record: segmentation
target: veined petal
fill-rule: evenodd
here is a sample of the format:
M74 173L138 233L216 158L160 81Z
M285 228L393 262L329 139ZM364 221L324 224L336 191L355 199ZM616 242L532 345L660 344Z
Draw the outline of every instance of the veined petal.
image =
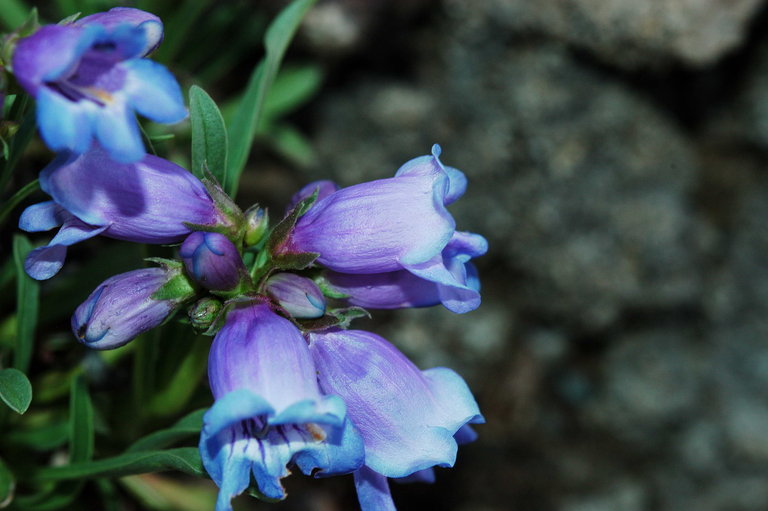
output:
M234 390L245 389L262 398L273 407L274 413L269 416L269 424L282 424L290 422L311 422L341 424L345 412L343 404L338 398L331 396L322 396L316 378L315 367L305 340L298 328L289 321L273 312L265 301L256 300L251 303L236 306L228 312L225 323L214 339L209 356L209 379L214 397L218 399Z
M320 200L299 220L286 244L278 250L284 252L315 252L320 254L317 262L333 270L346 273L378 273L402 269L403 265L423 262L440 253L453 235L455 223L444 207L442 197L446 176L442 174L437 176L407 176L368 182L342 189Z
M354 480L360 506L362 511L397 511L391 496L388 482L386 477L367 467L363 467L354 473Z
M90 145L92 140L91 124L93 112L92 105L85 101L79 102L70 101L46 86L42 86L38 89L37 100L37 110L36 115L41 136L49 147L55 151L70 150L79 153L86 151Z
M435 305L440 303L438 287L435 283L424 280L405 270L392 272L372 274L351 274L328 271L324 273L327 282L337 291L347 295L349 303L366 308L392 309L410 307L425 307Z
M172 243L180 241L191 232L185 223L213 225L219 221L220 215L202 183L188 171L166 160L150 155L135 164L124 164L114 161L103 148L96 146L82 155L67 153L61 154L42 171L40 177L41 188L70 213L91 225L110 225L107 236L136 242L153 243Z
M317 365L320 384L325 392L340 395L347 405L348 415L363 436L366 453L366 466L387 477L402 477L432 466L451 466L455 460L457 445L453 435L466 421L478 419L479 413L476 404L458 375L446 369L434 370L422 372L392 345L382 338L369 332L352 330L310 333L310 349ZM459 402L445 402L454 399Z
M141 114L148 118L161 123L176 123L186 118L188 113L184 105L184 101L180 87L174 76L162 65L146 59L133 59L119 64L126 72L125 92L131 105Z

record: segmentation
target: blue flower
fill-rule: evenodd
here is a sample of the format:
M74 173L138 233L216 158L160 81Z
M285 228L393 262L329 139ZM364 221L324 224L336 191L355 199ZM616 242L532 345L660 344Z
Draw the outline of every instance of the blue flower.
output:
M20 84L37 100L37 121L42 138L55 151L68 150L81 154L90 148L94 138L108 150L113 159L125 163L139 161L145 153L134 111L158 122L173 123L183 120L187 115L180 88L172 74L162 65L143 58L159 44L162 38L162 24L156 16L137 9L116 8L107 12L89 16L71 25L47 25L17 43L12 60L13 71Z
M198 231L189 235L180 248L180 255L188 272L201 285L207 289L215 291L227 291L235 289L243 278L247 278L247 270L235 245L224 235L214 232L202 232Z
M457 452L457 440L465 440L467 433L461 430L468 424L485 422L466 383L459 375L447 368L437 368L421 371L390 343L375 334L357 330L330 330L309 334L311 352L316 365L321 389L328 394L339 395L347 405L348 417L361 434L365 447L365 467L356 472L355 477L360 502L364 511L380 511L393 509L386 478L403 478L435 466L448 467L454 464Z
M378 180L338 189L329 181L320 181L306 186L292 199L293 203L318 191L318 199L298 221L288 237L276 247L276 254L317 253L316 263L330 269L329 282L350 296L351 303L374 308L391 308L432 305L441 303L454 312L463 313L477 308L480 302L479 283L469 259L484 254L488 249L486 240L480 235L456 231L456 223L445 207L460 198L466 189L467 179L461 171L444 165L439 161L440 147L435 144L431 155L416 158L403 165L393 178Z
M136 270L113 276L100 284L76 310L71 319L72 331L81 342L94 349L111 349L124 345L139 335L163 323L184 301L192 296L191 287L187 288L189 293L170 299L153 300L152 295L173 278L182 278L179 269L153 267Z
M351 472L362 465L364 453L360 436L346 418L346 407L338 396L323 396L318 386L314 363L302 334L291 322L275 314L266 301L255 299L251 302L232 304L224 325L215 337L209 356L209 379L215 403L205 416L200 445L203 464L220 489L216 511L231 510L231 499L246 489L253 474L259 492L271 499L282 499L286 494L279 480L289 474L288 465L296 465L303 473L318 476L327 476Z
M99 234L112 238L143 243L164 244L180 242L192 232L188 224L207 225L211 226L227 222L200 180L184 169L168 161L149 154L137 163L125 164L114 162L104 150L97 146L84 154L61 153L40 174L40 187L54 199L30 206L21 215L19 225L21 229L30 232L47 231L61 225L60 230L47 246L38 248L29 254L25 263L25 269L30 276L39 280L50 278L60 270L66 255L66 247Z

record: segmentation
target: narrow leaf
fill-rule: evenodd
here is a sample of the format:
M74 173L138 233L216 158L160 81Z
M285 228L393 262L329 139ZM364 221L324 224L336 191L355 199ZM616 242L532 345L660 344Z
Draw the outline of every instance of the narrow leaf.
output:
M14 30L24 23L29 15L30 9L26 6L24 1L20 0L4 0L0 9L0 19L6 30L10 31Z
M0 224L4 223L5 220L9 213L31 194L40 190L39 180L37 178L20 189L0 207Z
M65 466L43 468L35 474L35 479L42 481L56 481L98 477L117 477L143 473L175 470L197 476L205 476L206 472L203 467L198 448L192 447L181 448L159 451L132 452L109 458L94 461L75 463Z
M15 481L12 473L5 464L1 458L0 461L0 509L8 506L13 498L13 495L15 487Z
M191 436L199 435L202 425L202 418L207 409L199 409L185 416L169 428L157 431L137 441L128 448L126 452L135 452L153 450L166 448L175 443Z
M93 408L85 380L82 374L78 374L73 378L70 399L70 459L71 463L83 462L91 459L93 454L94 440Z
M221 184L225 182L227 169L227 132L224 120L218 107L212 98L200 87L194 85L190 88L189 96L192 142L192 172L199 178L205 177L203 170L205 165Z
M315 0L295 0L281 12L268 28L264 40L266 55L252 73L244 96L230 130L229 160L227 174L227 180L224 184L224 189L233 197L236 193L240 176L244 168L261 116L267 94L274 80L285 52L307 10L312 6Z
M13 250L16 267L17 287L17 334L14 361L14 367L23 372L27 372L32 356L35 331L37 322L39 302L39 283L30 278L24 270L24 259L31 250L32 246L26 237L16 234L13 241Z
M22 414L26 412L32 400L32 388L30 383L25 374L18 370L13 368L7 368L0 371L0 398L4 402L13 410L17 413Z

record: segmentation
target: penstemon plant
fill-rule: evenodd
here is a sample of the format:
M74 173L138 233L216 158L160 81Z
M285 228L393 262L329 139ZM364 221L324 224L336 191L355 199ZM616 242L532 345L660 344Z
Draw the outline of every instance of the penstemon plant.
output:
M166 67L150 59L165 37L161 18L136 8L119 8L40 27L35 16L5 37L2 52L6 90L2 186L7 185L22 151L37 129L43 142L57 154L33 182L15 192L0 210L0 222L33 193L44 191L48 199L28 206L19 216L19 229L31 233L59 230L44 244L34 247L25 236L16 233L9 275L17 277L15 343L0 350L0 396L7 406L0 411L0 505L21 509L68 509L90 499L83 490L87 484L99 489L103 508L115 506L115 477L131 492L142 495L142 480L122 477L171 470L213 479L219 489L214 509L230 511L232 498L245 492L269 502L287 497L282 481L293 471L316 477L352 474L362 510L394 510L387 479L433 482L433 467L453 466L459 445L476 437L471 425L485 421L464 379L448 368L419 369L391 343L372 332L352 329L352 322L372 310L442 305L456 314L473 310L480 305L479 280L471 259L487 252L487 241L478 234L460 231L446 206L462 197L468 183L462 171L442 164L440 146L403 164L393 177L341 188L329 181L312 182L297 192L273 225L266 210L256 205L242 210L234 198L251 146L263 120L267 98L289 42L312 1L296 0L281 12L265 33L266 56L255 70L228 124L213 99L199 86L190 87L188 112L178 81ZM40 312L39 280L59 280L69 246L98 236L140 244L145 257L129 251L129 271L108 276L79 306L70 308L72 337L90 350L76 368L57 378L34 375L35 329ZM191 118L191 171L156 155L134 114L170 125ZM114 427L108 403L92 401L88 387L100 386L107 400L124 399L102 382L132 352L133 385L138 412L130 427ZM187 411L200 384L206 356L210 393L199 401L208 404L165 428L149 427ZM95 443L95 432L112 427L125 442ZM55 402L70 391L68 419L62 419ZM168 363L166 386L157 384L158 358ZM197 448L187 444L198 435Z

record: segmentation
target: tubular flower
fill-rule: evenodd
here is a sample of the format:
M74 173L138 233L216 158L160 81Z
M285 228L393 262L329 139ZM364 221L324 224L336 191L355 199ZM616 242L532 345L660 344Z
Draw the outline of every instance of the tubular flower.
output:
M111 349L124 345L139 335L161 324L187 299L194 295L191 288L178 270L154 267L136 270L114 276L101 283L76 310L71 321L72 331L81 342L94 349ZM176 287L181 289L174 298L158 299L151 298L154 294L173 279L180 279Z
M477 282L472 268L467 265L469 259L486 253L488 244L482 236L456 231L453 218L445 207L459 198L466 190L466 178L460 170L444 166L439 159L440 147L435 144L431 155L419 157L408 162L399 169L394 177L360 184L334 191L328 181L309 184L297 194L292 203L310 195L313 189L319 189L319 198L297 222L290 234L276 249L276 254L318 253L317 263L331 270L329 281L351 296L352 303L382 308L432 305L441 302L453 312L466 312L477 307L480 301ZM375 289L377 284L384 285L384 289ZM360 275L352 277L339 274Z
M163 30L161 20L150 13L130 8L115 8L110 11L89 16L69 25L47 25L17 43L12 60L13 71L21 86L37 100L37 121L42 138L54 151L67 150L80 154L89 149L94 138L107 149L112 159L127 163L140 160L145 154L134 111L162 124L182 121L187 115L180 88L172 74L162 65L143 58L160 44Z
M30 276L39 280L50 278L59 271L65 259L66 247L99 234L117 239L146 243L162 244L182 241L191 231L187 224L194 224L211 226L227 222L202 183L188 171L166 160L150 155L133 164L122 164L114 162L103 149L97 147L84 154L62 153L41 172L40 177L41 188L54 199L30 206L21 215L19 225L21 229L30 232L47 231L61 225L61 229L47 246L38 248L29 254L25 263L25 269Z
M466 433L460 431L468 423L485 422L464 380L450 369L438 368L421 371L389 342L372 333L355 330L330 330L309 334L311 352L318 370L318 378L323 392L340 395L347 405L349 418L361 434L365 447L365 467L356 473L355 478L361 505L364 511L393 509L386 478L402 478L434 466L453 466L457 451L457 435L463 438Z
M215 403L205 416L200 443L200 451L205 468L220 488L216 511L231 510L231 498L246 490L252 473L260 492L270 499L282 499L286 495L279 480L289 474L287 466L294 463L305 474L326 476L350 472L360 467L363 461L363 446L359 435L346 417L346 406L338 396L322 396L317 382L315 367L305 340L298 329L289 321L273 313L266 301L257 298L254 302L235 304L228 314L224 325L214 339L209 358L209 379Z
M278 273L269 278L266 287L267 293L271 296L294 318L319 318L325 313L326 305L322 292L312 280L292 273Z
M480 284L476 269L469 259L485 254L487 250L487 242L481 235L457 231L432 266L436 270L433 275L421 270L420 276L405 270L384 273L368 274L353 274L328 271L324 274L325 279L338 291L348 296L349 302L360 307L387 309L410 307L425 307L442 303L446 308L456 313L464 313L476 309L480 304Z
M199 284L208 289L215 291L228 291L236 288L247 273L241 257L235 245L224 235L214 232L203 232L197 231L189 235L181 246L180 255L188 272L192 275Z

